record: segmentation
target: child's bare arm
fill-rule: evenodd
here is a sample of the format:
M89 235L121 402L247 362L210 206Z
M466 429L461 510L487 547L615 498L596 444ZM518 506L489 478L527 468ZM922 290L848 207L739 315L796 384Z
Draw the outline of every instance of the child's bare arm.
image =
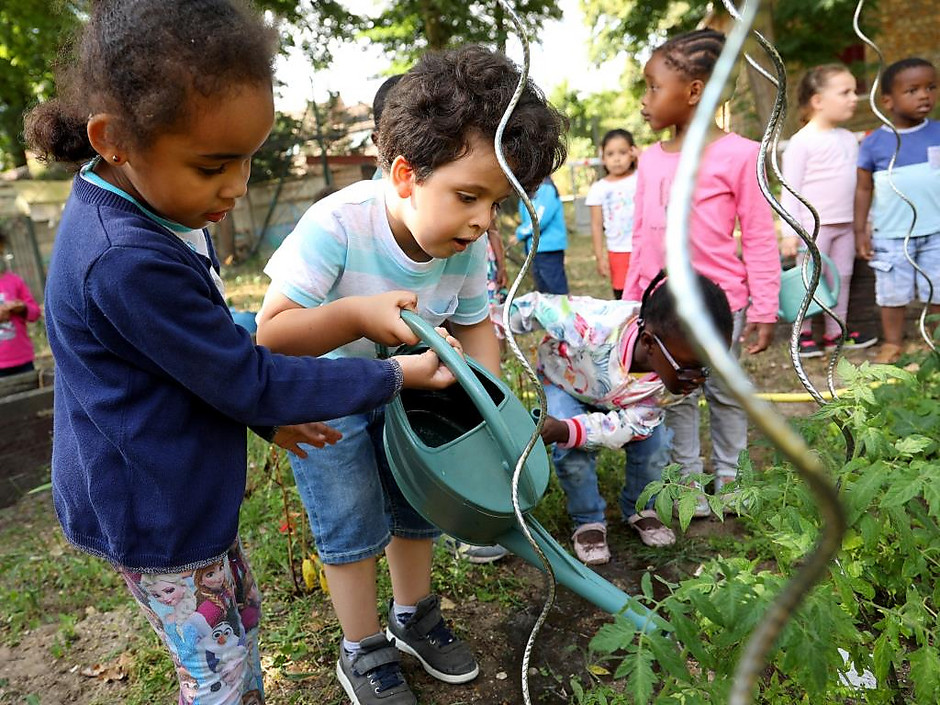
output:
M453 334L462 346L465 354L475 359L488 369L494 376L501 377L499 345L496 338L493 325L488 317L475 324L467 325L449 324Z
M257 342L276 352L294 355L321 355L362 337L387 345L414 344L418 339L399 316L402 308L415 310L417 297L411 292L397 291L366 297L349 297L306 309L279 292L269 290L258 318Z
M604 238L602 206L594 206L590 206L591 224L591 229L594 255L598 274L604 277L609 277L609 267L607 261Z
M854 214L853 225L855 237L857 256L868 261L872 258L871 237L867 227L869 213L873 195L873 181L872 172L862 168L858 168L854 204Z

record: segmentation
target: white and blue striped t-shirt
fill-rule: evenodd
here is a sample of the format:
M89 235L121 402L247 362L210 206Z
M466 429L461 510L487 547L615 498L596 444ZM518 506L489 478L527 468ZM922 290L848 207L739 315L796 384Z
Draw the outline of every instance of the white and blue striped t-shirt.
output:
M303 307L311 307L350 296L372 295L395 290L407 290L417 293L419 315L435 327L447 319L459 325L471 325L487 318L485 238L480 238L464 251L446 259L417 262L407 257L395 240L387 218L384 195L387 181L360 181L312 205L270 259L264 271L272 280L271 287ZM376 347L371 341L361 339L329 353L334 357L375 357Z
M922 123L912 128L898 130L901 142L892 173L893 184L917 207L917 217L912 236L922 236L940 232L940 123L927 119ZM897 143L895 136L888 128L883 126L866 137L860 148L858 166L873 173L874 195L872 207L873 237L903 239L911 227L913 212L909 204L897 196L888 178L888 167Z

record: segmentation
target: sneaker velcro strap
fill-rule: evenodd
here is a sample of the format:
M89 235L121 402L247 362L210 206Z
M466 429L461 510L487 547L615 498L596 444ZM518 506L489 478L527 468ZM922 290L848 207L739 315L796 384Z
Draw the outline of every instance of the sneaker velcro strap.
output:
M430 609L417 619L413 618L409 623L407 628L422 638L426 637L437 625L442 619L441 612L435 603L434 608Z
M407 629L415 633L422 638L426 637L442 619L440 608L440 601L438 595L432 595L419 602L417 610L407 624Z
M376 668L391 663L399 663L399 650L390 644L389 645L370 651L360 651L356 657L353 664L355 672L360 675L364 675Z

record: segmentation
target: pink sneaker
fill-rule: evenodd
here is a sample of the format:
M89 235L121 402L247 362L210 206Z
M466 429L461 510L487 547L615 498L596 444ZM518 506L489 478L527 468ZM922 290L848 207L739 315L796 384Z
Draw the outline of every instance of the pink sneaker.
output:
M580 561L587 565L597 565L609 563L611 556L606 538L607 528L603 523L594 522L581 525L573 533L572 538L575 554Z
M660 520L656 511L651 509L647 509L631 516L627 519L627 523L638 533L641 540L645 545L652 547L663 547L675 544L676 537L673 531Z

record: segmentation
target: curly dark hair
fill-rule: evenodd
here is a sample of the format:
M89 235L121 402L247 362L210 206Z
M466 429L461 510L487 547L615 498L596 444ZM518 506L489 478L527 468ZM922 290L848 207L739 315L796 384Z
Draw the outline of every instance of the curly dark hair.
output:
M276 32L244 0L96 0L88 23L64 49L56 70L57 97L33 107L25 116L25 137L30 148L47 160L78 164L96 155L85 133L89 115L105 112L117 116L118 137L136 148L148 145L157 134L179 128L192 116L194 95L206 98L228 95L246 85L271 84L278 40Z
M515 64L502 54L477 45L469 45L457 49L426 54L417 65L407 72L387 97L379 127L379 154L383 170L389 171L393 160L400 154L413 166L419 181L426 180L437 167L458 159L467 153L470 135L477 134L487 139L493 139L501 119L517 87L521 74ZM503 148L508 163L522 186L530 193L549 175L564 163L567 153L564 135L568 126L568 120L547 102L542 91L529 79L503 133Z
M715 30L709 29L701 29L674 36L653 51L662 55L667 64L684 75L687 79L706 81L711 75L725 42L725 35Z

